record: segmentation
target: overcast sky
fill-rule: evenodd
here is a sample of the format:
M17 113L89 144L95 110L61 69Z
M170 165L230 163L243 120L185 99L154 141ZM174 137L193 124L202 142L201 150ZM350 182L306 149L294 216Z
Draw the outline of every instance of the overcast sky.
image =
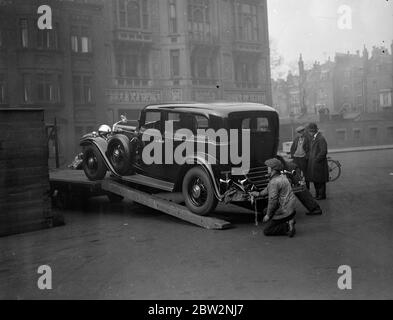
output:
M289 66L298 59L300 53L302 53L305 61L309 63L316 60L324 61L330 56L333 60L335 52L345 52L350 51L354 53L358 50L362 51L364 45L371 49L373 45L380 46L384 45L388 47L390 53L390 45L393 39L393 0L268 0L269 20L269 27L270 37L273 41L272 47L278 51L284 58L284 65ZM348 5L352 10L352 30L338 28L338 21L340 17L338 11L341 5Z

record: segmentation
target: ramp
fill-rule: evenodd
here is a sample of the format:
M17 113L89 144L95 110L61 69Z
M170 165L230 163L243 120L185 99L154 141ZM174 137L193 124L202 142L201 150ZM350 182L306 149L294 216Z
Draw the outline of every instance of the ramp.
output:
M131 188L111 179L106 178L102 182L101 186L103 190L119 195L127 199L141 204L188 222L207 229L214 229L219 230L228 228L232 225L227 221L212 217L200 216L193 213L184 206L182 206L174 202L164 199L162 195L154 195Z

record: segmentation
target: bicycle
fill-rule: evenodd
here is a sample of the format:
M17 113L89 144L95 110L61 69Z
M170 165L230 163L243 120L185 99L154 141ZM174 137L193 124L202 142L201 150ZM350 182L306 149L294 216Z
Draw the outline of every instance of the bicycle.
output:
M331 182L335 181L340 177L341 173L341 167L342 167L339 161L337 160L333 160L332 158L328 157L327 159L328 163L329 177L329 182Z

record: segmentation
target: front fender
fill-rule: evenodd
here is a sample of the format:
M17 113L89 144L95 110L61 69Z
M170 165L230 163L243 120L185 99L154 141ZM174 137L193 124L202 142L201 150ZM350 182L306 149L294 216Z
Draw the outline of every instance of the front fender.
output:
M99 151L106 166L108 170L110 170L112 174L117 175L115 176L120 177L115 171L109 160L106 155L108 144L107 140L99 136L87 135L80 140L80 146L95 145Z

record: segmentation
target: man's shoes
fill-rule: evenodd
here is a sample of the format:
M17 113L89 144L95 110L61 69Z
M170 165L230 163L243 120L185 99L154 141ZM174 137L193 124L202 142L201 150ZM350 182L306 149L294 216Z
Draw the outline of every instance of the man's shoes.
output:
M306 215L311 216L318 215L322 215L322 211L321 209L317 209L306 213Z
M296 223L295 219L291 219L293 220L288 221L289 229L287 234L290 238L294 237L294 236L296 233L295 225Z
M314 199L319 200L325 200L326 198L326 196L318 196Z

